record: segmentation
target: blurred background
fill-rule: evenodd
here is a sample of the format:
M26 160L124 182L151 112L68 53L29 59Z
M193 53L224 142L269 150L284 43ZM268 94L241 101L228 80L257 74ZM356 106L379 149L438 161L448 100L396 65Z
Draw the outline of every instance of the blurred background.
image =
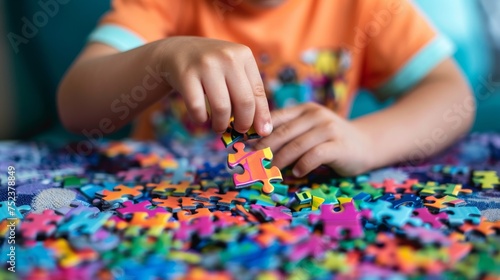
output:
M58 83L64 73L84 45L87 37L103 13L109 9L110 0L57 0L59 8L50 14L45 13L37 0L20 1L6 0L0 3L0 45L0 139L30 139L55 142L65 142L71 140L78 140L79 136L67 133L62 127L57 117L55 96ZM496 0L415 0L415 2L440 31L449 37L457 47L455 58L463 70L471 85L477 98L478 112L473 131L500 131L500 2ZM368 92L361 92L355 101L351 116L354 118L386 106L392 102L378 103ZM127 127L109 137L118 138L126 136L131 128ZM25 24L37 20L36 25Z

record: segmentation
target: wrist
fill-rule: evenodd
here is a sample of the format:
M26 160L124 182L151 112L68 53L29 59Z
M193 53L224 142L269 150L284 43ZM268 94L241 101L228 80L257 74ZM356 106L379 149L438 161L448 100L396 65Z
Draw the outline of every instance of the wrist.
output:
M361 151L361 156L365 159L363 160L364 164L362 173L364 173L377 168L383 166L383 157L384 153L380 150L382 146L377 143L377 135L372 133L364 124L359 122L353 121L352 124L358 131L360 135L362 148Z

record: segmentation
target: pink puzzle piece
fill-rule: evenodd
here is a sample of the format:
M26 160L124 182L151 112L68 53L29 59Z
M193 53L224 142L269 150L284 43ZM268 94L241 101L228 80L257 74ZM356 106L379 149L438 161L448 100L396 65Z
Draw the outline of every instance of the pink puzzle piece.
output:
M43 235L44 237L48 237L54 233L56 229L56 225L64 218L62 216L55 214L54 210L48 209L39 214L35 213L28 214L22 222L21 227L21 231L24 238L29 239L36 239L38 235Z
M280 170L274 166L268 169L264 167L263 160L272 160L273 156L272 152L269 147L261 150L248 152L244 152L245 145L240 142L234 144L233 148L236 152L236 153L228 155L227 160L229 167L233 169L240 165L245 171L241 174L234 174L233 177L234 183L236 187L244 187L260 182L263 184L262 191L268 194L274 192L274 187L271 183L276 181L282 181L282 176Z
M277 206L279 207L271 206L265 206L254 204L252 205L251 206L251 212L253 213L260 214L266 221L277 220L286 220L291 221L292 219L291 210L288 208L284 206Z
M433 228L437 229L441 229L444 225L441 221L442 220L447 220L448 216L448 214L444 212L440 212L440 213L435 215L431 213L428 209L429 208L419 208L413 210L413 215L418 218L422 220L424 224L428 224Z
M335 205L329 204L324 204L319 207L321 212L318 216L314 214L309 216L309 221L313 224L320 222L323 224L323 230L324 234L338 240L345 239L343 231L348 231L349 237L352 238L358 238L363 237L364 233L363 228L360 221L361 217L365 217L369 218L371 216L371 212L365 209L359 212L356 209L353 201L348 202L340 205L342 210L337 212L333 210Z
M309 256L311 256L318 259L322 257L329 249L333 249L335 244L330 241L322 236L317 234L313 234L306 240L293 247L291 254L288 255L292 261L299 261Z
M131 215L138 212L143 212L147 213L149 217L153 216L157 213L165 213L167 212L164 208L152 206L150 201L143 201L139 203L135 204L131 201L127 201L123 203L123 207L116 210L123 219L125 217L129 215Z

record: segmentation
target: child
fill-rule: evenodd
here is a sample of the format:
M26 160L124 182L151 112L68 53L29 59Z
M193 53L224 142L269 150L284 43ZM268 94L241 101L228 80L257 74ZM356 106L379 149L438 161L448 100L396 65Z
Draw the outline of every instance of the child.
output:
M273 164L281 168L291 164L294 175L302 176L322 164L329 165L341 175L353 175L396 162L420 160L446 147L467 131L473 120L475 104L468 86L454 62L450 59L453 49L447 41L435 31L413 5L405 0L182 0L114 0L113 7L90 37L90 41L61 82L58 97L59 113L65 126L70 130L79 133L98 128L103 133L111 133L144 112L135 127L134 136L140 139L153 138L151 115L160 100L167 96L169 112L183 119L185 111L196 123L210 122L213 131L220 133L227 127L229 118L234 115L234 128L244 133L253 125L258 134L265 137L256 144L257 148L270 146L274 153ZM380 100L394 97L398 100L387 109L351 121L345 119L355 94L360 87L369 88ZM184 107L174 97L177 92L182 99Z

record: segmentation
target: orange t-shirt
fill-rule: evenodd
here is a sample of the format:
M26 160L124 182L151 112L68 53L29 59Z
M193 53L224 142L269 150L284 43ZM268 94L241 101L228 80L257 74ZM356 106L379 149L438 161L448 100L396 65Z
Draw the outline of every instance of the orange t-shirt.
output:
M439 36L417 9L407 0L288 0L274 8L258 8L242 0L114 0L112 10L104 16L99 26L90 37L90 41L105 43L123 51L157 40L172 36L188 35L214 38L244 44L251 48L258 64L272 107L283 107L292 104L310 101L319 102L331 108L341 115L347 116L354 96L360 87L370 89L380 98L393 96L409 89L441 61L451 55L451 49L445 40ZM152 138L151 109L141 118L134 134L138 138Z

